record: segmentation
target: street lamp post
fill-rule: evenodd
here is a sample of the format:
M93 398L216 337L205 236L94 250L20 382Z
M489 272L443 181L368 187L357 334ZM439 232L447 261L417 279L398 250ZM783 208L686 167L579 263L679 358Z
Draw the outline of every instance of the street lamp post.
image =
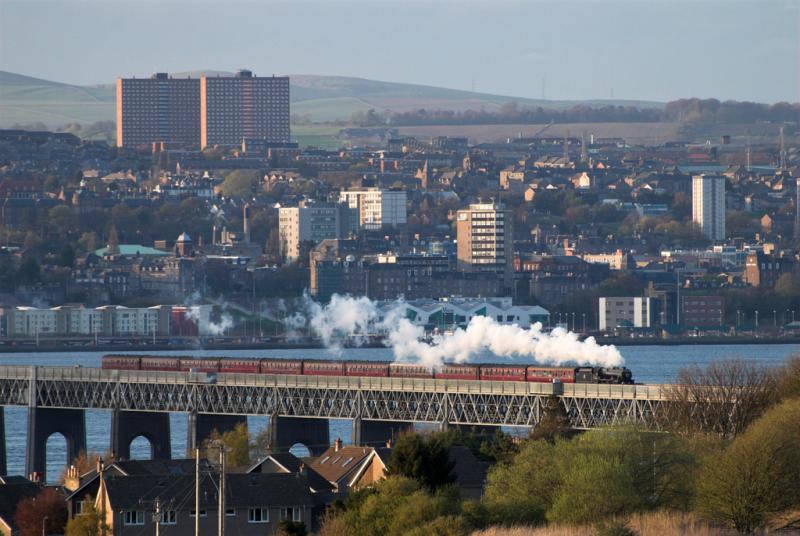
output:
M582 313L582 331L585 335L586 331L586 313Z
M47 517L49 516L44 516L42 520L42 536L46 536L46 525L49 518Z
M777 321L776 310L773 310L773 327L776 328L777 326Z
M757 310L755 310L755 328L757 332L759 325L759 311Z

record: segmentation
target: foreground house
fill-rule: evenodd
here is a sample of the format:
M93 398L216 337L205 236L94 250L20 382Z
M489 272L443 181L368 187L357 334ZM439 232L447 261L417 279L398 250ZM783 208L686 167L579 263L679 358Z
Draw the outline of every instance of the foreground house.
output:
M71 516L83 515L90 500L110 528L110 534L151 534L155 532L155 514L158 509L161 513L161 529L169 529L170 534L193 535L195 524L195 474L187 468L191 459L160 463L138 462L124 469L113 465L98 472L68 497ZM282 520L301 522L311 529L314 515L314 502L307 478L300 473L256 473L228 473L225 477L225 525L229 533L244 536L270 534L277 531ZM200 487L200 535L217 534L219 494L219 473L204 462L201 466Z

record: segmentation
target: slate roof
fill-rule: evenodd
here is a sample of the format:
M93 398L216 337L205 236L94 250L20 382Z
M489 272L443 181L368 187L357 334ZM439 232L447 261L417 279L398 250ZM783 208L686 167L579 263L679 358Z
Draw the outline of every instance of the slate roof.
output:
M226 474L226 505L231 508L266 507L313 506L313 502L309 488L307 479L298 474L284 473L252 473L250 474ZM115 475L106 478L106 488L112 508L116 510L142 508L142 505L150 505L158 497L162 504L169 504L174 510L190 510L194 508L195 479L193 475L154 477L150 475L127 476ZM214 509L218 503L218 474L201 474L200 487L200 509Z
M332 446L311 463L311 469L315 471L332 483L337 483L355 473L360 466L373 451L374 449L368 447L352 446L341 446L338 451Z
M325 478L316 471L308 466L304 461L288 452L282 453L274 453L263 458L251 466L245 473L262 473L262 465L269 460L285 469L288 473L293 474L300 473L304 465L305 476L312 491L316 492L329 491L333 488L332 484Z

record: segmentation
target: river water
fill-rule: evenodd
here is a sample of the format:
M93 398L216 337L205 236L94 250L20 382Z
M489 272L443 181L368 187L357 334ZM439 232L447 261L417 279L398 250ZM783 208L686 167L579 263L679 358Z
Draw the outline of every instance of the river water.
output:
M740 358L765 366L779 365L790 355L800 352L799 345L728 345L626 346L618 347L638 383L671 383L681 368L696 364L702 366L717 360ZM245 357L272 357L392 360L390 349L371 348L367 349L346 349L344 356L322 349L287 350L177 351L149 352L155 355L175 355ZM62 353L24 353L0 355L0 365L74 366L97 367L104 352L66 352ZM24 474L27 408L7 407L5 411L5 424L8 474ZM107 410L91 410L86 412L87 443L89 451L103 452L109 449L111 417ZM64 438L57 434L48 439L47 456L47 481L56 481L66 463L66 447ZM187 414L171 414L172 452L174 458L184 457L186 446ZM331 439L341 437L346 444L351 436L350 420L331 420ZM132 445L132 457L141 459L149 457L149 444L142 438L137 438ZM248 426L251 431L256 433L267 426L267 418L263 416L248 416ZM523 363L524 362L484 356L481 361ZM307 452L304 447L298 446L292 450L300 456Z

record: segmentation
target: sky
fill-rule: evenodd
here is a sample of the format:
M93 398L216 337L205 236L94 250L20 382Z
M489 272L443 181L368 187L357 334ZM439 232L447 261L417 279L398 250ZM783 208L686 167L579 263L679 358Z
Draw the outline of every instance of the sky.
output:
M257 75L282 74L338 75L429 85L530 98L567 99L635 99L665 101L686 97L764 101L800 101L800 0L606 0L518 1L496 0L290 0L0 0L0 70L80 85L109 83L121 76L146 76L153 72L252 69Z

